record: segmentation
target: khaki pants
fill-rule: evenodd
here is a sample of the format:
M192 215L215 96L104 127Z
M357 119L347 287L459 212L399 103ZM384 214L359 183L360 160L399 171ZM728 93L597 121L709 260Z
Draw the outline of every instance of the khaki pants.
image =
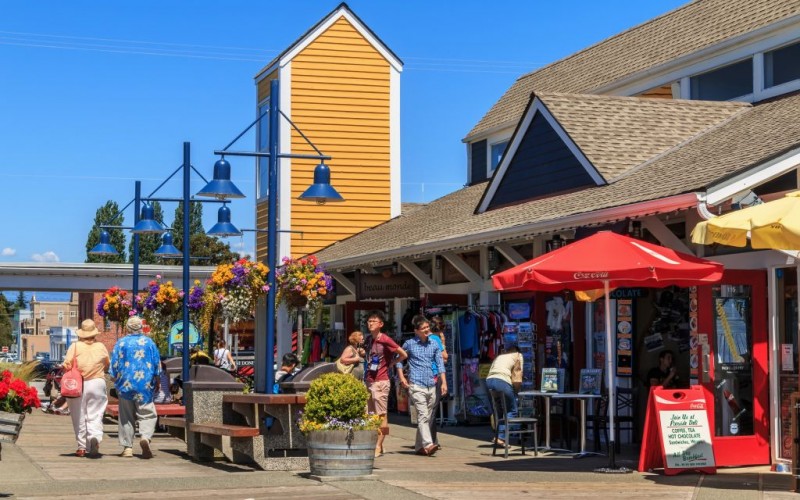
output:
M154 403L141 404L131 400L119 399L119 439L120 445L126 448L132 448L135 435L135 423L138 419L139 426L139 430L141 437L151 441L158 419Z
M436 402L436 387L425 387L412 384L409 388L409 395L411 403L417 411L417 429L415 445L415 450L419 450L427 447L433 444L430 429L430 421L432 417Z

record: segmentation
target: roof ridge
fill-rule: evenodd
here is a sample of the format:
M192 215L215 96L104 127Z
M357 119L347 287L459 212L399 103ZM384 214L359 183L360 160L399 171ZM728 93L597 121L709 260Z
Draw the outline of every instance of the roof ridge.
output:
M645 168L656 161L667 156L673 152L679 150L688 144L703 137L712 132L720 129L726 126L731 122L746 113L751 112L754 108L750 103L742 103L746 105L719 122L693 135L662 152L652 157L638 165L625 171L607 182L613 184L628 177L633 174Z
M715 0L692 0L687 3L643 22L634 26L603 39L587 47L532 71L519 77L516 81L522 80L532 76L539 72L579 56L592 49L609 41L622 36L651 24L664 17L672 15L677 12L703 2Z

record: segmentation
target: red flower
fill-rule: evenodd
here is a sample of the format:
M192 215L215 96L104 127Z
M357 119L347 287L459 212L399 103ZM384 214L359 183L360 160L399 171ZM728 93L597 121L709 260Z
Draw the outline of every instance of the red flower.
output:
M4 380L0 381L0 400L5 399L9 392L10 386L8 381L4 379Z

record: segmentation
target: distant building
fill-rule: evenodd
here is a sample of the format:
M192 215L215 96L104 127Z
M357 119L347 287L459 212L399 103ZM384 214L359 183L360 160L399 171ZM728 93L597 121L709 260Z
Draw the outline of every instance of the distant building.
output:
M31 298L28 314L21 314L18 327L22 332L22 350L20 358L24 361L33 359L36 354L40 352L50 353L50 338L51 328L58 327L74 327L76 330L79 324L78 317L78 293L71 293L68 301L38 301L35 295Z

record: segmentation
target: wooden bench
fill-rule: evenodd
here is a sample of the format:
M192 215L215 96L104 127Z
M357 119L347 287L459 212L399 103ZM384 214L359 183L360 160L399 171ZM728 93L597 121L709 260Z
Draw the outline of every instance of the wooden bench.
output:
M167 428L167 432L172 436L185 441L186 437L186 420L184 417L176 416L160 416L159 419L158 424Z
M193 432L218 436L226 436L235 438L254 437L260 435L260 429L256 427L252 427L228 424L216 423L189 423L189 430Z
M155 406L157 415L162 416L185 416L186 410L185 406L173 403L171 404L156 404ZM105 414L115 418L119 417L119 404L108 404L106 407Z

